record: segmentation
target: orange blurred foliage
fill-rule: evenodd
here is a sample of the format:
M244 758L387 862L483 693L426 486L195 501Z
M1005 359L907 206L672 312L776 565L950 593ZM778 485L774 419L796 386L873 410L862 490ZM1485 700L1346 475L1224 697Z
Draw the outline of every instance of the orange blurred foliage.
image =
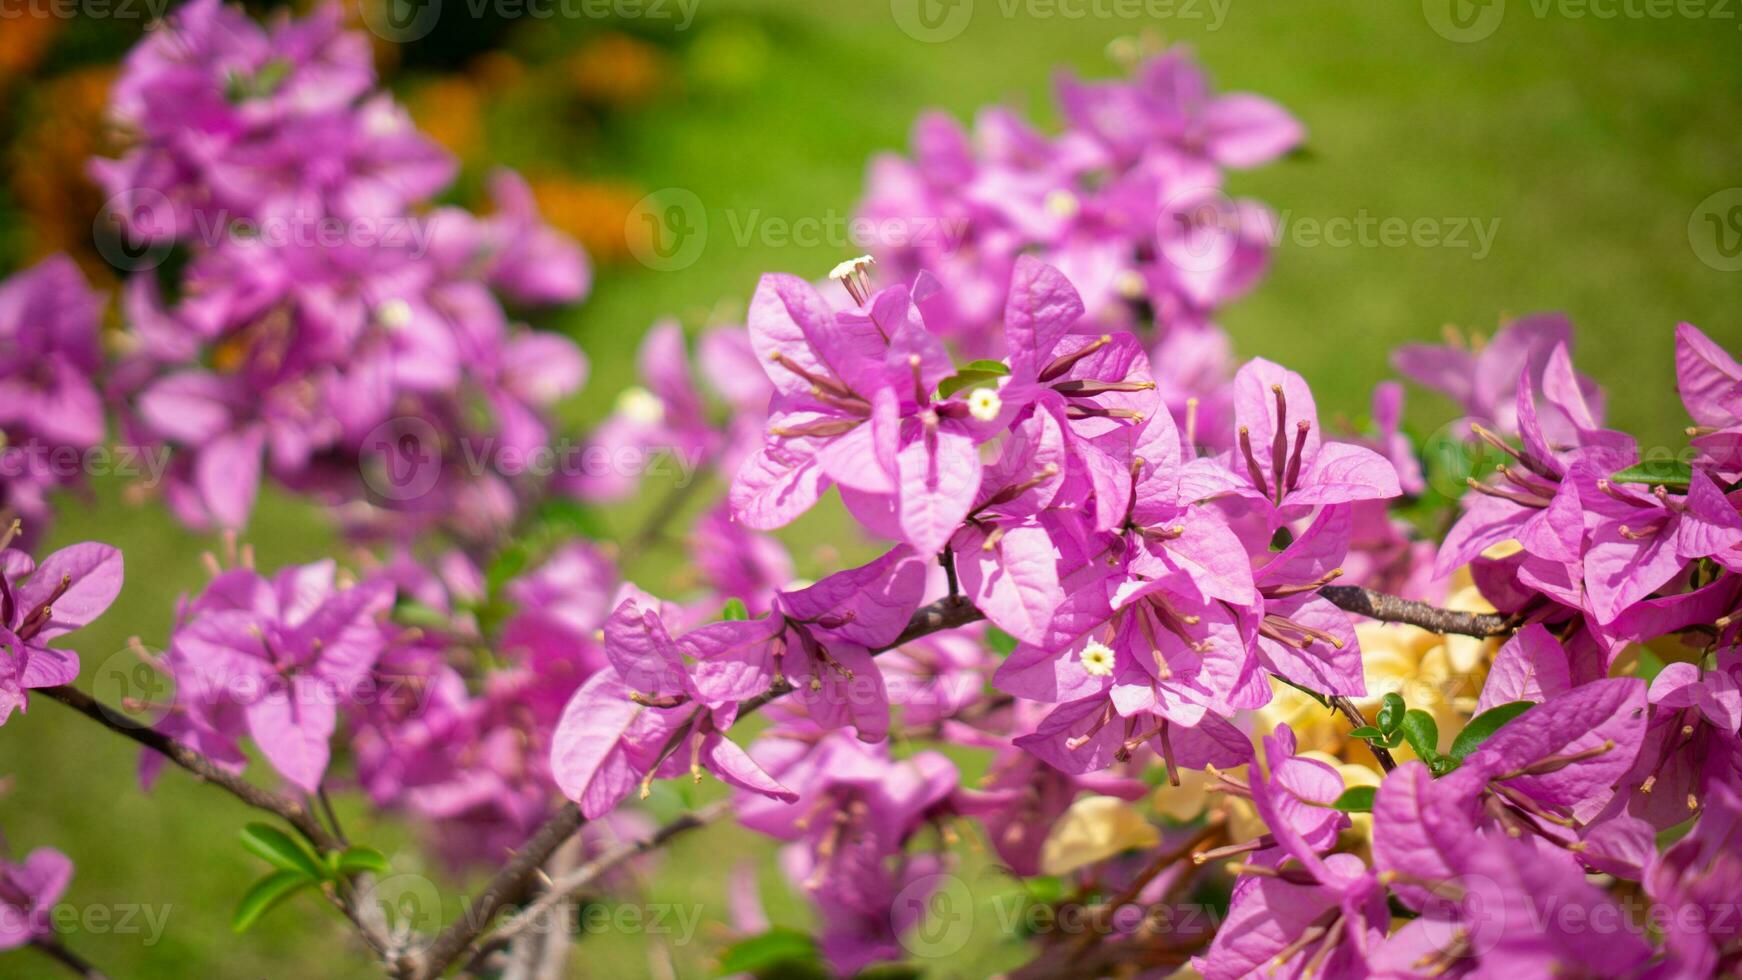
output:
M100 190L86 174L87 163L94 155L110 153L114 148L106 131L105 106L117 70L109 65L77 70L42 83L34 90L14 144L9 149L7 162L13 194L28 223L27 247L34 260L61 251L73 256L91 277L105 282L113 273L93 248L92 225L104 202Z
M600 181L581 181L565 176L545 175L529 178L529 183L545 219L555 227L579 240L595 260L604 263L624 260L631 254L624 229L630 213L642 196L642 192L631 185Z
M567 59L565 67L573 92L588 101L606 107L627 108L642 105L656 96L673 69L664 53L654 46L623 34L610 33L593 40Z

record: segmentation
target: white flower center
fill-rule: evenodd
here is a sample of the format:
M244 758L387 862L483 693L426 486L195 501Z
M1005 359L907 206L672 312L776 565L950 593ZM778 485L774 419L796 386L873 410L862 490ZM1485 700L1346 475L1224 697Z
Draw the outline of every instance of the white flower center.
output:
M1079 199L1072 192L1062 189L1054 189L1047 194L1044 201L1044 208L1054 216L1067 219L1076 216L1080 209Z
M995 391L985 388L980 388L973 391L968 395L967 402L970 414L976 419L985 422L991 422L997 418L1002 408L1002 402L1000 396Z
M1079 654L1080 661L1086 672L1092 676L1101 677L1111 676L1115 665L1115 655L1113 649L1098 641L1090 641Z
M665 405L659 397L647 389L639 386L633 386L624 390L618 397L616 406L619 413L632 421L648 426L661 424L665 417Z
M1147 285L1143 275L1133 270L1126 270L1117 276L1115 282L1117 291L1126 299L1138 299L1144 296L1147 291Z
M396 331L404 329L411 324L414 314L412 307L405 299L395 298L385 302L378 307L375 314L378 322L389 330Z

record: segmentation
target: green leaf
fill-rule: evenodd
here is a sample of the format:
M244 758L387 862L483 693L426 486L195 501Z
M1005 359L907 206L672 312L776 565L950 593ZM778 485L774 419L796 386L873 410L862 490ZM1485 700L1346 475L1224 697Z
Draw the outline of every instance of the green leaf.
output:
M1389 735L1395 733L1405 711L1405 703L1403 698L1395 692L1389 692L1383 696L1380 710L1377 717L1377 727Z
M342 874L351 875L366 873L381 875L390 874L391 866L386 856L373 848L357 845L347 849L337 858L337 871Z
M1001 361L992 359L976 359L963 366L961 370L990 374L998 376L1007 376L1011 373L1009 367Z
M1361 726L1354 729L1349 733L1351 737L1365 740L1370 739L1378 739L1383 738L1385 733L1373 726Z
M1475 716L1454 739L1448 754L1459 761L1463 760L1498 729L1534 705L1528 701L1515 701L1496 706Z
M749 613L743 601L737 597L733 597L726 602L719 617L723 621L740 621L749 619Z
M1403 735L1420 759L1430 762L1438 756L1438 733L1437 724L1432 716L1420 709L1410 709L1405 713L1400 728Z
M756 972L789 963L815 961L819 955L815 942L808 934L786 927L776 927L766 932L741 941L725 949L720 956L720 974L725 975Z
M603 540L609 537L609 531L597 511L573 499L553 497L538 507L531 525L539 532L561 539L566 539L578 536L592 540Z
M283 871L294 872L315 880L326 878L330 875L317 856L306 847L275 827L261 823L249 823L239 834L245 849Z
M435 630L447 630L453 628L453 616L433 607L413 601L406 600L397 603L392 610L392 620L399 625Z
M1691 483L1692 469L1691 464L1675 460L1648 460L1613 473L1610 477L1611 482L1687 487Z
M1003 656L1009 656L1016 648L1018 642L1013 636L995 627L989 627L986 631L985 637L988 646L995 652Z
M1354 786L1345 790L1329 807L1346 813L1371 812L1375 800L1376 786Z
M297 871L281 870L264 877L255 883L239 902L234 912L231 925L233 932L242 934L268 912L286 899L300 891L314 886L316 881Z
M1009 372L1005 371L995 373L987 371L963 370L943 380L938 385L937 393L940 398L947 398L964 389L993 381Z

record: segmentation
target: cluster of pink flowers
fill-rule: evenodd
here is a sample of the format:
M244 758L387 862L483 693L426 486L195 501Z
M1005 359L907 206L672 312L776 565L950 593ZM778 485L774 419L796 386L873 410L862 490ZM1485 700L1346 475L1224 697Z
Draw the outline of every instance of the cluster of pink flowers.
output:
M466 539L489 539L510 525L526 491L498 467L466 463L544 446L552 440L542 411L585 379L586 361L568 339L515 326L502 301L531 306L578 301L590 287L590 269L580 248L540 222L525 182L505 171L492 180L497 212L486 218L429 203L455 176L456 164L377 86L366 36L343 29L337 5L265 28L216 0L200 0L181 9L130 55L113 93L111 114L134 141L124 157L94 166L139 265L151 266L173 247L187 252L185 271L166 285L149 268L131 277L124 298L128 347L111 384L129 442L177 449L165 496L178 516L193 527L245 525L263 475L336 506L352 528L402 537L436 523Z
M1187 49L1178 46L1137 64L1130 79L1087 82L1063 72L1056 81L1056 101L1066 129L1048 137L1010 109L995 106L978 113L971 138L950 116L935 112L922 115L913 130L911 159L889 154L873 159L861 215L876 230L871 252L896 280L910 281L923 270L946 286L928 313L932 329L972 356L998 354L1007 338L1000 319L1020 256L1035 255L1064 272L1081 295L1086 321L1102 329L1131 331L1174 369L1158 380L1164 401L1179 415L1193 398L1209 439L1221 439L1230 408L1231 349L1227 336L1214 322L1215 309L1253 288L1267 268L1276 220L1262 202L1230 198L1223 190L1224 170L1260 167L1296 149L1305 139L1304 127L1279 105L1251 93L1216 94Z
M391 535L355 572L328 560L262 574L243 551L179 605L159 668L175 683L153 732L200 756L210 777L246 772L254 753L300 799L354 787L379 809L409 816L450 865L496 864L569 813L586 820L585 853L605 862L609 837L647 829L631 801L667 778L726 783L738 823L781 843L781 869L817 909L817 952L841 975L904 956L967 824L1012 874L1148 907L1232 887L1218 924L1158 933L1150 919L1097 921L1097 935L1036 936L1039 951L1085 973L1189 964L1203 977L1582 975L1693 977L1742 969L1742 518L1742 362L1689 324L1676 332L1675 377L1693 426L1689 453L1663 460L1603 424L1601 393L1572 367L1570 324L1552 315L1517 320L1479 351L1418 345L1397 353L1398 370L1459 402L1479 466L1443 540L1426 539L1393 511L1426 489L1422 465L1400 427L1402 386L1379 387L1368 432L1327 432L1304 378L1260 357L1221 377L1227 345L1209 317L1263 267L1262 209L1221 200L1219 167L1261 164L1299 143L1299 125L1256 96L1213 96L1179 51L1143 63L1132 81L1060 84L1068 132L1048 140L1001 110L981 117L977 150L945 119L922 120L913 161L879 161L868 214L954 220L963 236L842 264L829 284L771 273L754 290L744 328L707 331L694 368L680 326L660 324L642 345L642 379L593 438L614 454L665 449L730 476L730 490L689 529L686 595L670 602L624 580L608 547L578 539L492 541L517 513L632 491L621 470L521 485L459 465L481 439L537 448L552 441L539 409L580 382L582 360L564 339L511 330L502 302L568 302L587 288L583 257L540 225L513 177L495 217L422 210L452 169L375 87L365 45L329 12L264 28L210 0L195 0L130 58L115 104L139 141L99 174L124 201L130 235L189 253L169 301L146 272L127 283L128 345L106 380L130 442L176 450L168 503L189 524L233 527L247 518L261 475L334 504L349 527ZM73 447L102 442L95 297L59 262L0 286L0 432ZM102 614L121 589L121 555L91 542L33 558L0 542L0 720L77 679L78 654L51 644ZM1360 616L1497 641L1460 731L1376 684ZM809 583L771 534L814 509L830 492L882 553ZM0 867L0 948L41 941L71 862L45 850ZM402 416L436 432L437 480L402 501L368 481ZM1299 692L1351 721L1345 738L1377 763L1364 784L1306 742L1303 724L1255 720ZM303 219L431 221L432 243L280 240L235 231ZM1195 781L1227 806L1165 827L1120 806L1185 797ZM40 514L50 479L0 481L0 509ZM1095 846L1071 843L1072 827L1113 811L1124 821ZM1437 609L1462 575L1493 611ZM975 788L940 744L990 760ZM1647 680L1634 674L1644 644L1671 660ZM766 722L750 741L734 726L753 711ZM1370 720L1353 703L1384 697Z
M86 468L87 452L104 444L106 426L97 376L102 360L98 331L104 302L69 259L57 256L0 283L0 515L22 521L26 542L40 534L53 510L46 496L55 489L77 486Z

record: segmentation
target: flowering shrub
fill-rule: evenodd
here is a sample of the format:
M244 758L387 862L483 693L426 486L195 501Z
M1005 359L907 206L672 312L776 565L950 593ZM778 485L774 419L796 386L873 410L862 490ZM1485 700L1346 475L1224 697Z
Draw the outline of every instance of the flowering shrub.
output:
M1272 160L1302 139L1287 113L1256 96L1213 96L1183 51L1162 52L1123 81L1059 84L1067 131L1048 138L995 109L977 124L978 148L940 116L918 126L914 161L879 161L865 211L909 223L955 221L962 238L898 245L840 266L826 283L770 273L755 287L744 326L703 335L695 369L675 323L647 334L636 387L593 438L602 447L677 447L730 482L687 535L694 573L683 596L662 598L624 580L577 503L633 493L632 477L525 480L463 466L464 448L488 437L535 449L553 439L539 410L581 381L581 355L563 338L511 330L500 300L566 303L585 293L585 260L539 222L512 176L492 218L421 209L449 177L445 159L377 92L362 43L327 12L267 28L201 0L130 58L113 106L138 140L99 174L128 207L134 237L187 252L181 271L138 270L126 287L121 355L98 363L94 297L57 264L0 287L8 440L101 443L100 380L130 442L173 452L167 504L192 526L240 527L264 475L327 506L373 551L262 573L232 536L205 589L179 603L163 656L143 655L174 687L145 725L77 689L78 655L52 643L101 615L121 589L121 555L91 542L34 559L14 530L0 552L0 719L46 696L141 744L148 786L169 762L268 814L241 841L274 869L236 904L238 931L303 890L326 899L390 976L422 978L563 963L575 895L607 903L637 887L630 867L670 840L724 818L781 843L781 870L815 909L815 934L768 928L753 888L740 888L726 972L769 973L800 960L841 975L931 952L971 834L1029 897L1030 978L1192 970L1202 976L1717 975L1742 969L1734 896L1742 880L1742 577L1742 364L1689 324L1673 345L1691 451L1666 462L1603 423L1600 392L1573 368L1570 325L1551 315L1514 321L1482 348L1407 347L1396 366L1464 406L1467 489L1441 536L1404 517L1427 487L1423 461L1399 428L1402 388L1379 386L1368 431L1331 431L1302 376L1260 357L1224 372L1229 345L1209 317L1263 267L1262 208L1219 198L1219 168ZM447 865L491 869L488 883L448 922L423 922L395 901L408 867L346 837L328 797L348 787L409 822ZM42 849L0 870L0 946L33 945L91 973L43 920L72 873L66 857ZM775 537L831 492L881 555L805 583ZM276 220L387 221L418 214L435 224L430 243L278 240L261 233ZM635 804L673 781L730 787L662 825ZM34 526L53 482L8 472L0 502Z

